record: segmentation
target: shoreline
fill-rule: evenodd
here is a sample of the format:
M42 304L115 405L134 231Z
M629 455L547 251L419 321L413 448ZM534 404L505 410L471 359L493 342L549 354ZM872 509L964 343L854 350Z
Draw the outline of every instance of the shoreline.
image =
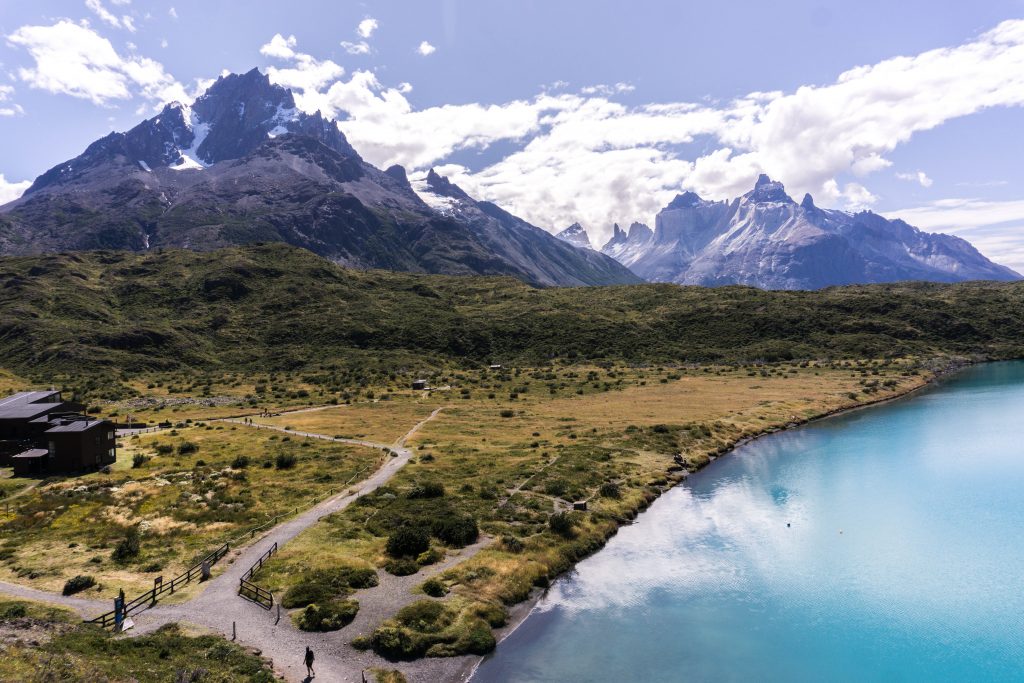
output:
M765 437L835 417L844 416L858 411L909 398L918 393L981 363L998 361L961 361L949 362L920 384L897 394L876 399L856 405L834 409L797 421L787 423L781 427L771 427L757 434L739 439L720 455L713 458L700 467L667 485L650 504L641 509L628 524L636 523L639 516L664 494L687 480L690 476L703 471L714 462L733 453L740 447ZM509 607L510 618L508 623L496 631L496 649L510 636L524 624L550 590L550 586L545 589L536 588L527 599ZM472 661L458 667L454 672L453 682L468 683L482 665L493 653L472 657ZM608 541L622 528L623 524L605 539L600 547L580 562L600 552ZM560 579L574 570L577 563L551 581L551 586Z

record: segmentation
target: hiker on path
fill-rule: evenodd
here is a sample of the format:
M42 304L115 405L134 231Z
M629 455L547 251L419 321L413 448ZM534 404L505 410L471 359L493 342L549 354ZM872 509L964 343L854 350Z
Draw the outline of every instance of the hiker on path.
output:
M315 672L313 669L313 665L315 657L313 652L307 644L304 661L307 669L307 677L315 677Z

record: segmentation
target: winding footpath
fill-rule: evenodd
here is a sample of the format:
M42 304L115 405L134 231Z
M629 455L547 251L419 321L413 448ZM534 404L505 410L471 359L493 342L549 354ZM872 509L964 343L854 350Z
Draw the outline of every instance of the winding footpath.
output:
M388 663L371 652L358 651L347 644L356 633L369 633L381 620L419 597L410 591L422 581L470 557L492 540L483 536L476 544L449 554L445 560L411 576L401 578L382 573L378 587L357 592L360 610L354 622L341 631L324 633L306 633L295 628L284 609L277 621L277 605L269 611L237 595L240 579L253 564L276 543L280 548L327 515L343 510L360 497L372 492L384 484L409 461L413 454L405 442L442 411L439 407L391 445L295 431L275 426L248 424L241 417L219 420L261 429L272 429L294 435L374 448L393 453L378 469L365 480L274 527L256 542L232 555L225 569L206 583L202 593L180 604L158 605L132 616L135 627L129 634L145 634L171 622L187 622L211 629L259 650L274 662L275 669L290 681L305 681L305 669L302 659L307 644L315 650L318 680L333 682L362 682L362 671L371 667L389 667ZM0 581L0 594L68 607L85 616L95 616L110 609L111 602L63 596ZM417 673L409 678L411 682L442 680L450 666L428 663L416 665Z

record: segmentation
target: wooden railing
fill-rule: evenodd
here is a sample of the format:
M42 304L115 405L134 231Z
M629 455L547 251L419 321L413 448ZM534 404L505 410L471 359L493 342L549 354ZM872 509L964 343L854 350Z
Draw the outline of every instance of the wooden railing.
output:
M173 594L179 587L190 582L197 576L202 574L204 565L208 568L226 555L229 550L229 544L225 543L182 574L168 582L160 582L154 585L154 588L126 603L122 611L122 616L126 617L156 603L158 597L166 593ZM103 628L113 627L116 623L116 611L112 610L94 619L85 622L99 624Z
M269 591L259 586L253 582L251 580L255 574L272 555L278 551L278 544L275 542L243 575L240 580L239 590L238 594L245 599L252 601L268 610L272 608L274 601L273 594Z

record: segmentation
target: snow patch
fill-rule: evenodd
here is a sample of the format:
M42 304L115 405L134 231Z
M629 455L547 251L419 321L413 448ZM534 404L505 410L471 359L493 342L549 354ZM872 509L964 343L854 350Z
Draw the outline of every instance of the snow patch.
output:
M181 105L184 120L193 134L193 141L189 148L179 150L182 159L175 164L168 167L174 170L188 170L192 169L199 170L207 168L209 164L202 160L197 150L210 132L210 124L200 122L197 114L187 105Z
M152 170L145 161L139 160L138 163L143 170L147 172L152 172Z
M425 173L423 176L410 178L410 184L415 192L423 202L436 212L440 214L450 216L456 213L460 206L460 199L436 194L430 190Z

